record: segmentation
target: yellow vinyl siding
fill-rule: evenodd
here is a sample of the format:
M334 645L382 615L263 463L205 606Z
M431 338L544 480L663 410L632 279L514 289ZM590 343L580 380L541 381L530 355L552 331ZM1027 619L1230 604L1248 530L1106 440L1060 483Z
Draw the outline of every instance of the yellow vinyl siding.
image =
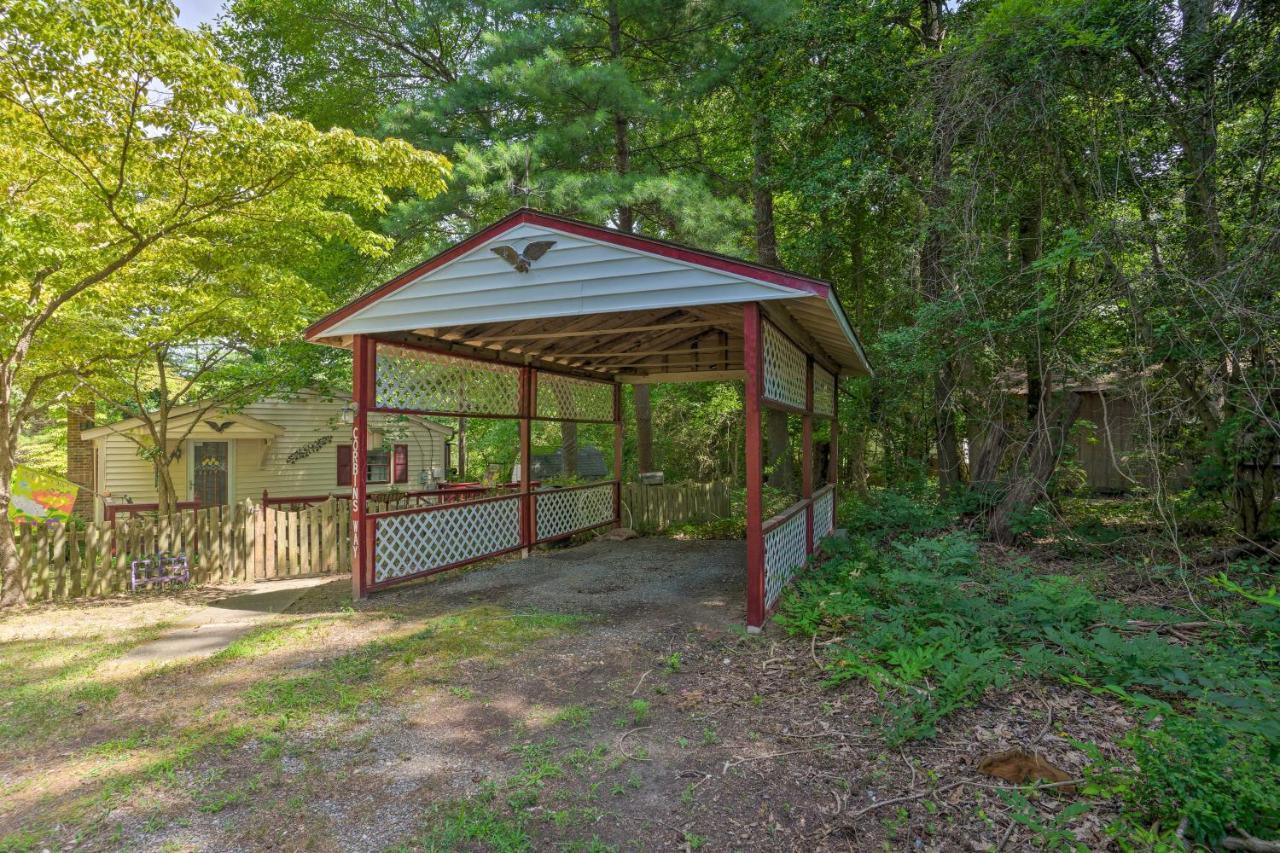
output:
M124 503L126 495L135 503L155 503L158 499L154 471L152 463L138 455L138 445L127 436L114 434L98 439L101 456L100 492L111 496L113 503ZM170 470L179 498L186 499L187 492L187 461L184 454L170 464ZM177 445L172 441L169 445L171 452Z
M233 438L230 484L232 500L260 499L264 488L273 496L283 497L349 493L351 488L337 486L337 445L351 442L351 426L342 423L341 416L347 401L309 393L290 400L265 399L245 407L242 413L281 428L284 432L270 441L257 438ZM126 436L111 434L96 440L101 453L100 470L102 490L111 494L114 502L123 502L126 494L136 503L152 503L158 500L150 463L137 455L137 446ZM405 484L371 484L370 490L419 488L419 472L429 467L444 468L446 434L421 425L420 419L412 419L407 426L398 428L405 436L388 439L388 443L408 445L409 481ZM188 485L188 458L190 443L184 441L181 457L170 466L180 500L190 500ZM315 451L291 463L288 456L326 436L328 440ZM370 417L377 441L384 424L393 418L377 415ZM223 440L203 429L193 440L204 441ZM103 517L99 500L98 517Z
M259 499L264 488L273 496L299 496L349 492L350 488L337 486L337 445L351 442L351 427L340 422L345 400L328 400L316 394L290 400L264 400L246 407L243 413L283 428L285 432L274 440L264 454L265 441L257 439L239 439L236 448L234 488L237 501L247 498ZM444 467L445 436L412 421L405 430L406 438L393 441L408 445L409 482L398 486L403 489L418 488L418 473L428 466ZM293 464L288 461L290 454L326 437L328 443ZM382 426L381 415L370 417L375 430ZM370 486L371 490L386 489L396 484Z

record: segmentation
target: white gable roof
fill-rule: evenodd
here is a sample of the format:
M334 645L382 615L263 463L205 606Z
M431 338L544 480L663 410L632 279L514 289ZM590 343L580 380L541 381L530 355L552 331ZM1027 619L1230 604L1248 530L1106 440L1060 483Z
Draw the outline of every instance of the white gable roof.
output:
M441 266L421 273L402 286L324 330L326 335L344 335L640 310L793 298L806 295L791 288L704 266L689 260L670 258L577 235L542 224L523 223L490 238ZM507 245L520 253L528 243L541 240L555 241L549 251L522 274L491 249Z
M558 318L626 316L685 312L697 316L699 308L785 301L787 310L846 376L871 373L859 341L830 285L803 275L525 208L518 210L315 322L306 332L306 340L348 346L353 335L422 335L435 338L440 331ZM538 240L555 243L522 272L493 250L519 253Z

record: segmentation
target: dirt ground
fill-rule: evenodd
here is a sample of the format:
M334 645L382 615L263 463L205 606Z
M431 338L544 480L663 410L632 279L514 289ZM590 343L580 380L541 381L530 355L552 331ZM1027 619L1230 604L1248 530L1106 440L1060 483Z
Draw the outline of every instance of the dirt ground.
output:
M1044 848L1048 830L1014 820L996 781L974 770L981 757L1016 745L1034 749L1071 774L1085 762L1071 740L1104 743L1129 724L1117 707L1088 695L1008 692L953 717L935 740L900 750L887 747L874 720L877 697L865 684L824 690L813 676L817 650L772 628L756 637L742 631L744 545L738 542L648 539L601 541L444 576L352 606L347 578L312 588L287 611L206 661L128 671L107 665L218 595L208 590L115 599L79 607L39 607L0 619L0 850L519 850L959 850ZM1038 807L1048 816L1060 810L1069 795L1049 788Z

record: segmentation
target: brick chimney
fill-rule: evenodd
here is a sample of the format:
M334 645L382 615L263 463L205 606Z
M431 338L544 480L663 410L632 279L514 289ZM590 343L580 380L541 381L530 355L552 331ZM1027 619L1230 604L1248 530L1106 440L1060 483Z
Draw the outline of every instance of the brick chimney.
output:
M67 412L66 478L81 487L74 508L75 514L92 522L94 515L94 493L96 489L96 471L93 443L80 438L82 430L92 428L95 411L93 402L69 405Z

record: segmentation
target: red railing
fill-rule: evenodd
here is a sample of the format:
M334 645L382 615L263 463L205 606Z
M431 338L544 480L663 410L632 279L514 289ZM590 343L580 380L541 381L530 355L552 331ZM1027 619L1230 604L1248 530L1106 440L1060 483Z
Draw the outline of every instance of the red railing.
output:
M370 512L433 506L473 500L518 491L520 483L506 483L493 486L485 486L477 482L440 484L435 490L424 490L367 492L366 499ZM350 493L335 493L316 495L290 496L271 496L265 489L262 495L262 506L292 509L323 503L331 499L350 502Z

